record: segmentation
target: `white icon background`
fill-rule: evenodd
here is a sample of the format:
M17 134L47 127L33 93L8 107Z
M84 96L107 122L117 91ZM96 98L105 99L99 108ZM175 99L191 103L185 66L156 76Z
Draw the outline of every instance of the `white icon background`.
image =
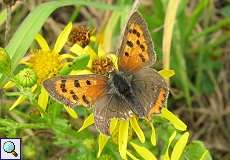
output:
M21 155L20 150L21 144L19 143L21 143L20 139L1 139L1 157L0 155L1 160L16 160L21 159ZM4 151L3 146L5 142L8 142L6 141L10 141L14 143L15 149L14 151L19 155L16 157L11 153L8 153Z

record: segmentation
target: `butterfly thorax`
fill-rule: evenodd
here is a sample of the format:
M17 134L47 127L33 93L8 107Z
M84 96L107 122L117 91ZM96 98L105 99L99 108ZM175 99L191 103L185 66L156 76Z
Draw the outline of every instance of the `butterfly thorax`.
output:
M111 75L110 79L108 84L110 89L109 92L110 94L114 94L121 98L121 100L122 100L129 104L130 109L136 114L143 118L144 114L143 112L140 112L140 108L142 108L141 104L135 94L131 84L133 76L132 75L132 74L125 73L121 71L115 71L117 72L112 72ZM136 108L133 108L133 106L136 106Z
M132 77L131 78L131 74L128 78L127 76L124 72L113 72L111 73L111 77L109 83L109 84L112 90L110 91L112 92L122 96L123 97L131 96L133 93L133 92L130 81Z

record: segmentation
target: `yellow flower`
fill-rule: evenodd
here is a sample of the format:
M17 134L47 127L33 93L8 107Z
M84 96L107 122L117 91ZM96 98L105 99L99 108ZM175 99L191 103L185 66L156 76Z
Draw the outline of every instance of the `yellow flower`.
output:
M53 76L57 74L59 70L63 65L64 61L60 53L62 49L67 41L70 32L72 27L72 23L69 23L60 34L56 41L56 42L53 49L50 49L46 41L42 36L43 35L38 34L35 38L41 49L39 49L33 50L29 56L25 58L26 59L22 62L32 68L36 73L37 74L39 83L41 83L43 80Z
M38 49L32 50L31 54L24 58L21 62L21 63L26 65L34 70L38 78L38 84L32 87L31 92L34 92L38 85L40 85L42 81L57 74L59 70L63 67L64 63L66 63L65 58L68 58L72 56L68 54L61 54L61 51L67 41L72 28L72 23L69 23L60 34L57 39L53 49L50 49L47 42L42 36L42 35L38 34L35 38L40 47L40 49ZM41 90L39 95L38 96L38 104L43 111L45 111L47 106L49 95L45 89L41 86ZM23 102L26 98L26 97L22 95L15 102L10 108L10 110L14 109L17 106ZM68 111L67 112L72 116L70 117L76 118L77 116L75 112L71 108L67 107L64 108Z

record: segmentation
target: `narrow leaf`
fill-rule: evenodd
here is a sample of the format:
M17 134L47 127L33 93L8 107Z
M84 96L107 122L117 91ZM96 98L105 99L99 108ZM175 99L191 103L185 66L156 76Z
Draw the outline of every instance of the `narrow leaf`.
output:
M83 130L89 126L93 124L94 124L94 116L92 112L85 120L83 123L82 127L77 131L79 132Z
M74 109L68 106L64 105L64 107L67 112L73 119L77 119L78 117L77 113L74 111Z

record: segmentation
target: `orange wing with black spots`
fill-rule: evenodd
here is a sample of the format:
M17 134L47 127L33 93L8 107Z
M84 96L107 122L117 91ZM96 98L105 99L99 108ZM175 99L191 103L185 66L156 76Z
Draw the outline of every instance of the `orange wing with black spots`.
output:
M123 38L120 46L118 50L118 62L119 70L131 72L137 70L144 67L145 66L152 65L155 61L156 57L153 46L152 40L146 24L144 20L141 15L137 12L134 12L129 18L125 28L124 33L122 37Z
M102 96L106 93L105 91L108 78L104 76L91 74L93 75L84 75L56 77L45 80L43 83L44 86L51 96L62 103L72 107L76 105L82 105L80 104L87 106L93 104L98 98Z

